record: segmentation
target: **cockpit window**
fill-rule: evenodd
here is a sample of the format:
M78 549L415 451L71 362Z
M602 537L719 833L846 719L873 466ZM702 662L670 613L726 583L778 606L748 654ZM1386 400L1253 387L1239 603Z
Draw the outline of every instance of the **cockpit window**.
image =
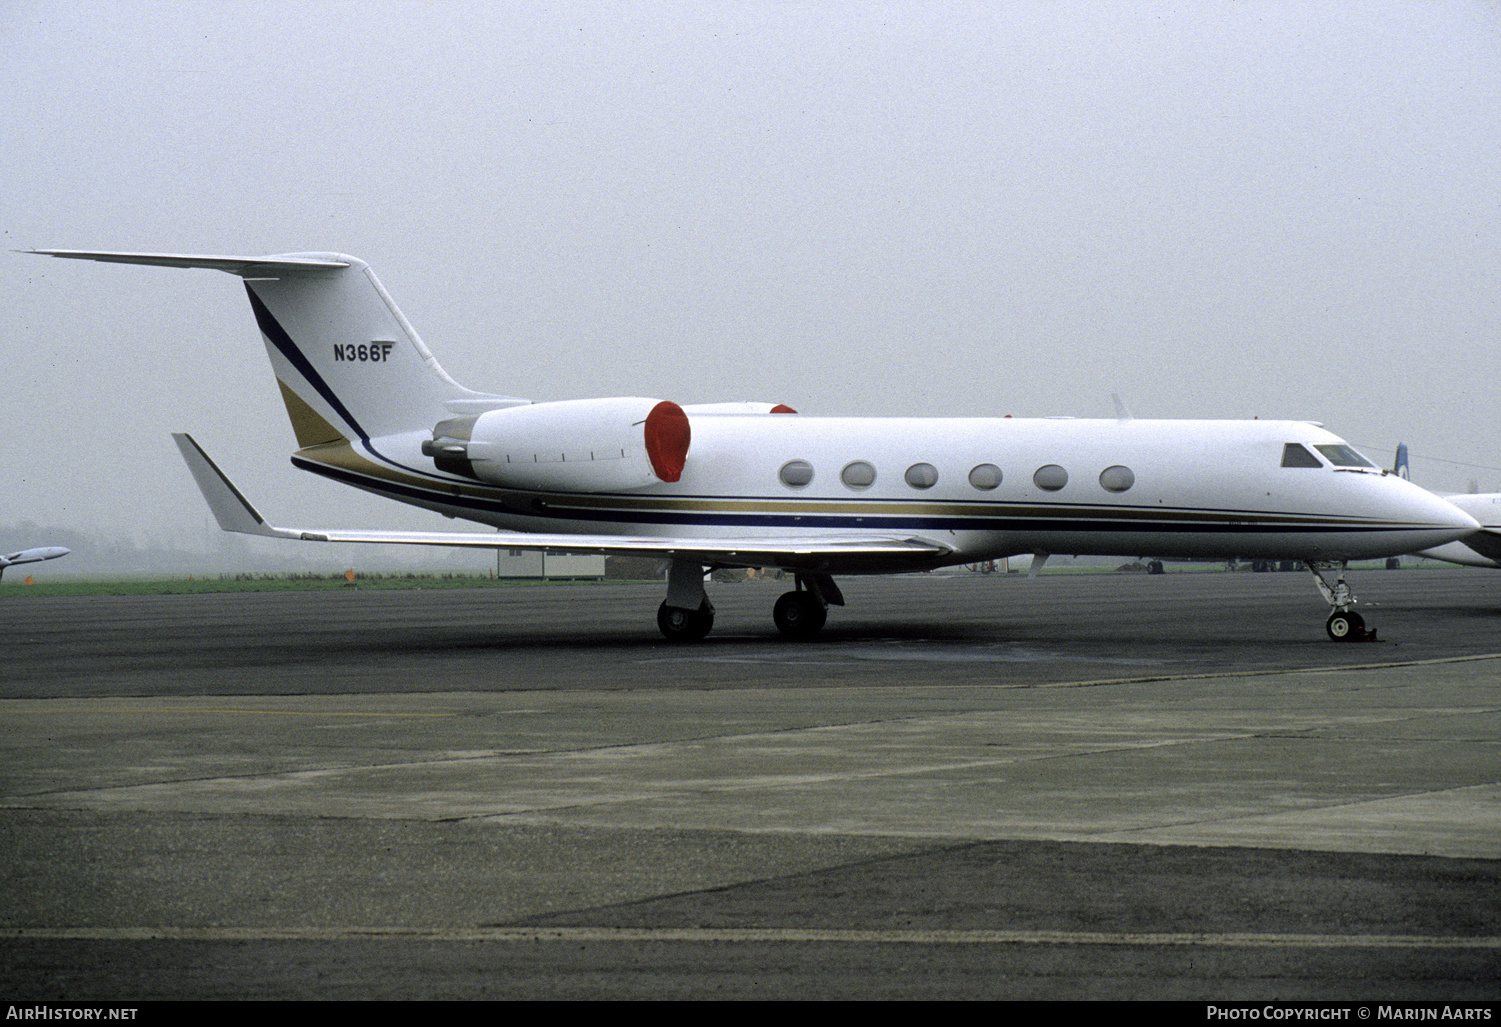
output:
M1316 456L1300 444L1289 443L1284 446L1281 466L1285 468L1289 467L1316 468L1323 466Z
M1374 468L1374 465L1351 447L1346 445L1327 444L1314 447L1336 467L1349 467Z

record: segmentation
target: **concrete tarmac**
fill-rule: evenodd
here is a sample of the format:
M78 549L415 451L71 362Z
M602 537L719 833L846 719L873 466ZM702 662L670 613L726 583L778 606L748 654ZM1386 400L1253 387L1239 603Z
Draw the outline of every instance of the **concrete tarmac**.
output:
M1501 979L1501 573L1410 569L1351 573L1377 644L1335 644L1323 635L1324 606L1305 574L918 576L841 581L848 600L816 642L784 642L770 625L773 583L715 584L716 632L701 645L669 646L654 631L660 586L590 585L461 590L47 598L0 590L0 745L0 986L17 1001L139 1001L162 998L693 997L1305 999L1493 1004Z

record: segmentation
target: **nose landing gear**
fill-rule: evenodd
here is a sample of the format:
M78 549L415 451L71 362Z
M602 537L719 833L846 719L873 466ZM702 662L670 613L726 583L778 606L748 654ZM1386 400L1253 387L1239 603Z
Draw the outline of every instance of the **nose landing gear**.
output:
M1375 631L1366 631L1363 619L1359 613L1334 611L1329 617L1326 623L1326 631L1331 639L1337 641L1376 641Z
M1342 642L1378 642L1376 631L1365 627L1363 617L1351 609L1356 603L1353 592L1344 580L1346 561L1339 561L1337 577L1333 585L1326 579L1318 566L1312 561L1305 561L1305 565L1313 575L1317 586L1333 610L1326 622L1326 631L1331 640Z

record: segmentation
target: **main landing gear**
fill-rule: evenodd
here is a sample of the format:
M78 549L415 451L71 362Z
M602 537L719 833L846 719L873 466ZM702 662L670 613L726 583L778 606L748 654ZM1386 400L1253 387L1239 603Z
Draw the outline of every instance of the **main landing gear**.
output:
M712 630L715 609L703 589L703 566L693 562L674 560L668 574L668 596L658 610L658 626L664 637L673 642L701 641ZM797 573L795 590L781 595L773 609L773 619L778 629L790 639L808 639L816 636L826 623L828 606L844 604L844 597L830 575L815 573Z
M690 610L670 606L665 602L659 607L658 616L659 629L669 641L696 641L706 637L712 629L715 609L706 597L698 609Z
M781 595L773 607L773 619L778 629L789 638L810 638L821 630L827 619L827 606L814 591L795 590Z
M1326 631L1332 640L1343 642L1374 642L1378 640L1375 629L1367 629L1362 616L1351 609L1357 602L1344 578L1346 561L1339 561L1337 579L1331 584L1313 561L1305 561L1305 565L1313 575L1317 586L1331 607L1331 612L1326 624Z

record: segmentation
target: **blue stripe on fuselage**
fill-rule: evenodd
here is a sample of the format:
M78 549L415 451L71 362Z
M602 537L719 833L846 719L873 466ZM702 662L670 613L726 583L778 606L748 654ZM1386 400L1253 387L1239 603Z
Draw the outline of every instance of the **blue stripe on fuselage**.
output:
M648 524L711 527L769 527L810 529L855 529L869 532L967 530L1019 532L1034 531L1266 534L1407 531L1413 526L1381 524L1256 523L1182 519L1169 520L1101 519L1063 514L1053 517L1007 515L1003 512L970 515L856 514L674 511L664 510L602 510L569 506L567 495L551 498L539 494L523 508L502 502L375 478L293 456L293 466L394 499L533 520L574 521L619 525ZM1224 517L1232 511L1204 511L1205 516ZM1267 515L1245 513L1248 518Z

